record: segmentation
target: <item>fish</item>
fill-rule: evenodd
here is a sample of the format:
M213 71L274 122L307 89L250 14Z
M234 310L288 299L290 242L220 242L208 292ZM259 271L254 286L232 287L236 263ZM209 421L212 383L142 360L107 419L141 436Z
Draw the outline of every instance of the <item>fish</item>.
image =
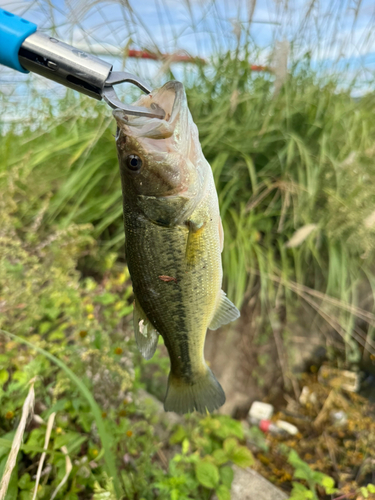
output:
M207 329L214 330L240 317L239 311L222 290L223 274L221 256L223 248L224 234L212 169L203 154L197 128L190 113L183 84L177 81L171 81L142 97L134 104L163 112L164 118L129 116L120 108L113 111L117 124L116 143L122 187L125 236L125 253L134 293L133 323L137 347L145 359L151 359L154 354L161 334L170 358L170 370L164 405L165 410L182 414L196 411L204 414L220 408L225 402L224 391L204 359L204 346Z

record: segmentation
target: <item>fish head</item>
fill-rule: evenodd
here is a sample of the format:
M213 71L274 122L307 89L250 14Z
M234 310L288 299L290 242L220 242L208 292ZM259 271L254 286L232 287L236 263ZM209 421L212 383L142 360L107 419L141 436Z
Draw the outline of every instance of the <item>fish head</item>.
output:
M143 95L134 105L155 109L162 109L165 114L164 119L132 116L119 109L113 112L118 126L116 140L122 183L124 202L135 204L152 220L164 220L166 224L173 223L182 217L198 203L204 185L205 167L200 159L204 158L200 147L197 128L191 117L183 85L179 82L171 81L148 95Z

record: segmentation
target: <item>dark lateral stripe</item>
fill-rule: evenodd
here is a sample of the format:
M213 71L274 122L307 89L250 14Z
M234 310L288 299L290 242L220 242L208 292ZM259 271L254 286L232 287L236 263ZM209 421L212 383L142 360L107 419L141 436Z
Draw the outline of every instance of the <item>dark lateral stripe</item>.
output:
M186 310L183 301L183 289L177 284L175 294L176 312L178 316L177 328L178 330L175 334L174 341L177 343L181 358L173 360L173 364L175 364L178 371L180 371L184 379L188 381L192 379L192 370L189 345L189 338L186 321ZM175 259L173 245L171 245L170 237L168 233L164 233L163 236L164 248L168 248L167 253L171 255L171 260ZM173 350L168 349L171 359L173 355ZM168 348L167 342L169 343L169 338L166 342L167 348Z

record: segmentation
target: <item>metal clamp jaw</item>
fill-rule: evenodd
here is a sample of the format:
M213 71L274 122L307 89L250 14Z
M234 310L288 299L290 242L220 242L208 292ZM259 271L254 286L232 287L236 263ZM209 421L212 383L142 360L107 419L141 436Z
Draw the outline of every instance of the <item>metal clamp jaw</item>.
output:
M105 101L114 109L120 108L128 114L132 115L163 119L165 115L160 108L156 109L127 105L119 100L113 86L123 82L128 82L135 85L148 95L151 91L148 86L136 76L126 72L112 72L112 65L96 57L79 50L54 38L40 33L37 31L26 38L22 44L18 54L20 64L27 70L38 74L96 99Z

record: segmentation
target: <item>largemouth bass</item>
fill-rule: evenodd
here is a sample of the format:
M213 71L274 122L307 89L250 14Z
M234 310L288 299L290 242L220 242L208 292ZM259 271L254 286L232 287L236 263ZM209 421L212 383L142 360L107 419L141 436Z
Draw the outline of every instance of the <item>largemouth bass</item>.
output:
M165 410L182 414L196 410L202 413L211 412L225 403L224 391L204 361L204 345L207 328L214 330L238 318L240 313L221 290L222 280L221 254L223 247L223 231L212 170L202 153L197 128L192 119L183 86L180 82L172 81L150 94L142 96L135 104L146 107L162 109L165 113L165 119L129 116L120 110L113 111L118 127L116 140L122 184L125 233L125 249L135 297L134 308L134 331L137 345L144 358L150 359L156 350L159 334L162 335L169 354L171 366L164 406Z

